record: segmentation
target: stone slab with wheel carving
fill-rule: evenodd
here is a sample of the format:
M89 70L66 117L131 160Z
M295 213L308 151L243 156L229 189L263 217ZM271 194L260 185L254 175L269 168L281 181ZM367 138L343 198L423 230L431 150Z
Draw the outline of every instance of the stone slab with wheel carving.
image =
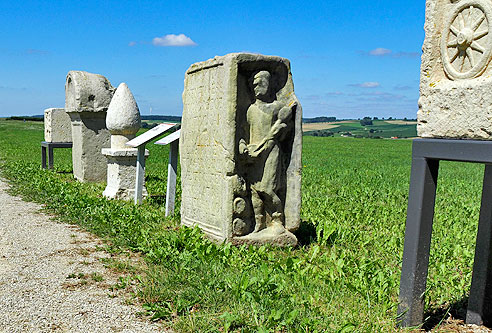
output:
M301 121L302 117L300 104L295 95L289 61L281 57L242 53L235 53L194 64L186 71L183 98L183 111L180 146L182 193L181 214L182 224L189 226L197 225L210 237L219 241L227 240L237 244L251 244L258 245L267 243L280 246L291 246L297 244L297 239L293 232L299 227L301 199L301 158L302 142Z
M492 52L492 0L426 0L426 6L425 39L423 47L420 81L420 93L417 130L420 137L431 138L445 138L490 140L492 136L492 67L490 63Z

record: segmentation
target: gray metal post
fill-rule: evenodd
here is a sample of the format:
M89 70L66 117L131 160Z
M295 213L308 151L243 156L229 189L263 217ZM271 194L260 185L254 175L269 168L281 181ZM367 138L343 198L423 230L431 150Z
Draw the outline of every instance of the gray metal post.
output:
M491 247L492 234L492 165L487 164L485 168L480 214L474 261L472 281L466 318L466 323L479 325L488 324L492 321L492 245Z
M145 174L145 145L143 145L138 147L137 164L135 188L135 196L134 200L135 204L140 204L142 201L142 196L143 186Z
M399 317L399 325L404 327L421 325L423 317L424 303L424 294L426 286L433 218L439 166L439 161L416 156L414 149L413 153L406 227L400 286L398 313Z
M54 162L53 147L54 146L50 145L48 147L48 165L49 169L53 169Z
M177 140L170 143L170 147L168 167L167 185L166 198L166 208L165 215L166 217L174 213L175 202L176 190L177 168L178 151L179 141Z
M42 168L45 169L47 168L46 153L46 148L45 146L41 146L42 150Z

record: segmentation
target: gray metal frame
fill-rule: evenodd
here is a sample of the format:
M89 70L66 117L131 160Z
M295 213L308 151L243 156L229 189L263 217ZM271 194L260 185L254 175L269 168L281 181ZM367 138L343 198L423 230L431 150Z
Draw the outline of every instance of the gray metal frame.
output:
M420 326L423 321L424 299L428 269L429 256L436 191L438 178L439 160L445 160L486 164L483 183L482 200L476 246L472 280L466 318L466 323L481 325L492 321L492 249L491 245L492 235L492 142L487 141L434 139L414 139L412 149L412 164L404 246L398 310L398 324L403 327Z
M143 186L145 178L145 164L146 160L145 153L145 144L137 147L138 148L138 152L136 166L136 178L135 187L134 204L138 205L142 203L143 195Z
M46 170L47 166L46 150L48 150L48 165L49 169L52 169L54 164L53 151L54 148L72 148L73 144L70 142L49 142L43 141L41 142L42 154L42 168Z
M174 213L175 205L176 188L177 172L179 142L180 141L176 140L170 143L170 147L168 167L167 189L166 194L166 206L165 215L166 217Z

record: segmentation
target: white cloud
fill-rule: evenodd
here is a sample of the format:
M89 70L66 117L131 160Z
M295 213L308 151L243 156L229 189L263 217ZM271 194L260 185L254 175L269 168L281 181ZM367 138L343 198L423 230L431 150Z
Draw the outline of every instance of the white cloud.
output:
M359 54L377 57L381 57L402 58L415 58L421 55L417 52L405 52L403 51L395 52L389 49L383 48L377 48L368 52L364 51L359 51Z
M340 91L337 91L333 92L329 92L325 94L328 96L341 96L345 95L345 93Z
M128 46L132 47L136 45L138 43L134 41L132 41L128 43Z
M360 87L367 88L372 88L379 87L380 85L380 83L378 82L365 82L361 84Z
M420 54L417 52L398 52L391 55L395 58L405 58L403 57L410 58L415 58L419 56Z
M397 85L392 88L395 90L399 90L401 91L406 90L410 90L415 89L412 87L408 85ZM415 88L416 89L417 89L419 88Z
M183 34L176 35L174 34L169 34L162 37L156 37L152 40L152 44L155 46L193 46L197 45L191 38Z
M353 87L368 88L375 88L380 86L380 83L378 82L363 82L365 83L350 84L348 85Z
M48 55L49 53L48 51L36 49L30 49L26 50L26 52L28 55Z
M384 48L377 48L370 51L369 50L369 55L374 56L383 56L391 54L392 52L391 50Z

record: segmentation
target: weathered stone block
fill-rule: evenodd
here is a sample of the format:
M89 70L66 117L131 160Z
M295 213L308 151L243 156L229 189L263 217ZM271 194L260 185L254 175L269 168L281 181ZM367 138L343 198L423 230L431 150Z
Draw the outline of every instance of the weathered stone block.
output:
M102 182L106 180L107 170L106 159L101 152L102 148L106 148L110 147L110 134L105 125L106 112L114 92L114 89L109 82L104 76L80 71L70 71L67 76L65 88L66 95L65 108L71 119L72 125L72 136L73 146L72 151L73 169L74 177L80 181L85 182Z
M302 148L301 107L294 93L289 60L280 57L241 53L214 58L204 62L193 64L186 73L183 97L183 113L180 143L182 193L181 214L183 224L189 226L198 225L211 237L218 240L230 240L235 243L293 245L297 243L297 239L291 232L296 230L300 224L301 186L301 152Z
M492 0L427 0L426 5L425 42L424 40L420 82L420 93L418 117L418 135L422 137L486 139L490 141L492 133L492 69L490 62L492 51Z
M102 182L106 180L107 173L106 160L105 156L101 152L102 148L110 147L111 137L109 132L105 126L105 120L106 112L74 112L69 114L71 118L73 143L72 150L73 173L75 178L82 182Z
M71 121L69 116L63 108L49 108L44 111L44 118L45 142L72 142L71 127Z
M95 74L82 71L71 71L67 74L65 90L66 92L65 108L67 112L106 112L115 90L107 78L99 74Z

